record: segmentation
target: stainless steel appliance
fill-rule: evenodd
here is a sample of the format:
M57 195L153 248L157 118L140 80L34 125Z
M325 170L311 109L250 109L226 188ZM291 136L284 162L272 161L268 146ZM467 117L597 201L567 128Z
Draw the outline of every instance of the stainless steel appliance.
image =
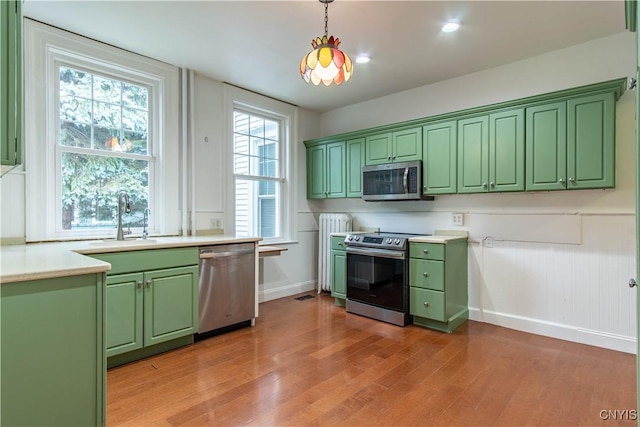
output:
M249 326L255 315L255 243L240 243L205 247L200 248L199 277L199 325L197 338L203 338L221 332L243 326Z
M362 199L366 201L405 200L416 200L425 199L422 194L422 161L415 161L383 164L377 165L364 166L362 170ZM433 200L432 196L425 198Z
M409 307L409 249L408 240L414 234L394 233L374 233L370 234L349 234L345 239L347 263L347 273L346 308L347 312L358 314L401 326L405 326L410 322Z

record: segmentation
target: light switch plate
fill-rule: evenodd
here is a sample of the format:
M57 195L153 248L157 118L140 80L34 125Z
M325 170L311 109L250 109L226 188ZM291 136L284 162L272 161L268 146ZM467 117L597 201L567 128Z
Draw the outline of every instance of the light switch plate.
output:
M487 248L493 248L494 244L494 238L492 237L485 237L484 241L485 245L483 245Z
M464 221L463 218L464 218L462 213L453 213L452 216L452 224L458 226L462 226Z

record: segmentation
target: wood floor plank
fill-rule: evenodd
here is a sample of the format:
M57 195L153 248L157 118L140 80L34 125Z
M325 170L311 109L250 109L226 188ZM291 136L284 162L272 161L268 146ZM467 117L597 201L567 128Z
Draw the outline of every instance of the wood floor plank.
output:
M605 421L607 425L636 425L623 410L635 410L635 356L470 321L450 335L411 325L404 328L347 313L326 294L300 301L290 297L262 303L256 325L198 342L193 345L109 370L107 374L107 422L108 426L314 426L432 426L455 425L495 426L532 425L540 426L605 425L601 417L601 410L619 410L619 419Z

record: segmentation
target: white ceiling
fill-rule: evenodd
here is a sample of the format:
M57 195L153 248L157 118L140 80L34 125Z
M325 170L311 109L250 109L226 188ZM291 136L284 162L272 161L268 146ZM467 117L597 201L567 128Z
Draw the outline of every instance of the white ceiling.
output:
M341 38L341 48L353 58L360 53L367 53L374 59L368 64L355 64L353 78L341 86L319 87L304 83L299 73L299 61L311 49L310 40L324 34L324 5L317 0L277 1L89 1L25 0L24 13L28 17L181 67L192 69L201 74L313 110L321 112L482 70L624 31L624 1L389 1L337 0L329 5L329 34ZM440 33L441 24L454 17L463 24L456 33Z

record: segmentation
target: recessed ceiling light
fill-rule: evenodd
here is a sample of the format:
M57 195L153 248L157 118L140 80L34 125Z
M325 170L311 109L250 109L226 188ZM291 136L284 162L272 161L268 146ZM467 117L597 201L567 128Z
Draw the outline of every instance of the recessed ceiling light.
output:
M356 63L363 64L367 63L371 61L371 57L367 55L360 55L356 57Z
M442 31L445 32L453 32L459 29L460 25L460 23L456 21L449 21L442 27Z

